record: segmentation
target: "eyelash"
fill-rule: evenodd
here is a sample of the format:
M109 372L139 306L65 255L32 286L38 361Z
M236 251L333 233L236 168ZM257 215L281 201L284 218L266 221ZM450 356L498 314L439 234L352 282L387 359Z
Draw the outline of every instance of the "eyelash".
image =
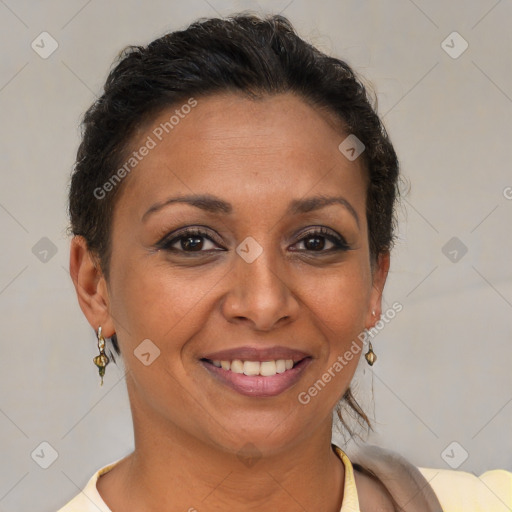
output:
M169 235L156 244L156 248L172 252L179 252L190 255L205 253L210 253L217 250L210 250L188 251L171 247L184 239L195 237L205 238L216 244L222 245L216 241L204 230L197 228L188 228L169 239ZM333 234L332 231L324 227L320 227L305 233L296 243L303 242L308 239L318 237L327 239L334 244L333 248L326 250L321 250L317 251L304 249L296 252L330 253L340 251L346 251L350 248L343 237Z

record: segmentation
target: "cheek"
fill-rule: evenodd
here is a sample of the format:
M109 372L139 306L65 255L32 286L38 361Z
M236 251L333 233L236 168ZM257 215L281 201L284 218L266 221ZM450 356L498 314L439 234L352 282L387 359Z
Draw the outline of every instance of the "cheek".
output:
M311 296L315 300L311 318L315 325L317 332L321 332L325 340L314 371L304 386L299 391L297 396L298 402L310 408L311 415L315 417L322 417L329 414L340 400L349 386L357 368L363 349L362 343L359 336L364 329L364 323L369 294L368 285L360 275L351 277L345 276L327 280L321 291L312 289Z
M161 265L148 264L142 261L122 261L119 257L116 268L116 274L112 276L113 288L112 313L126 369L130 371L131 396L135 400L142 398L142 402L137 402L143 411L148 404L152 410L158 410L163 415L167 415L169 410L181 411L189 405L183 404L183 396L187 391L183 386L189 377L188 373L189 369L183 365L182 351L187 342L203 325L197 315L204 315L204 290L196 284L190 287L190 283L167 270Z
M140 365L133 355L143 340L149 339L160 350L158 365L159 369L168 368L176 377L183 374L184 351L189 347L188 340L194 339L207 324L216 305L215 300L216 286L220 285L225 271L220 268L172 268L169 262L157 255L134 258L121 257L122 251L117 250L117 261L112 261L112 291L111 310L122 353L124 353L126 365L139 372Z
M321 391L325 401L324 406L334 406L349 385L355 372L363 350L361 334L364 330L371 291L371 282L369 270L362 261L353 261L338 272L334 272L318 286L318 280L307 285L303 283L307 304L311 311L310 317L317 330L322 333L325 341L312 384L311 396Z
M212 302L216 296L215 287L221 283L223 272L218 268L189 268L171 269L165 261L156 262L150 258L134 259L121 256L122 250L117 252L111 263L111 313L117 328L124 331L132 346L147 338L166 344L172 338L177 338L177 331L183 331L189 338L194 330L200 330L201 317L207 316L215 306ZM299 269L291 281L295 284L289 291L295 294L310 313L311 318L333 343L343 344L347 337L358 333L363 329L371 290L370 272L361 257L353 257L338 267L320 271Z
M304 302L312 311L314 317L318 318L324 326L329 338L340 343L349 335L358 334L364 327L371 291L371 283L369 271L360 261L354 260L343 267L330 272L322 278L318 276L302 277L300 289Z

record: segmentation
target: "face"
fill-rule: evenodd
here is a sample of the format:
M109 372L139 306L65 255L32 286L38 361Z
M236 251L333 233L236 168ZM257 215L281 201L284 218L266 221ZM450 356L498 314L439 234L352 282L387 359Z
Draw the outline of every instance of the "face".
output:
M154 130L170 119L176 108L165 111L135 135L132 146L135 151L151 138L156 144L127 176L113 216L108 304L112 333L115 329L128 373L128 388L135 423L156 424L232 452L249 442L270 453L301 442L309 434L330 425L332 410L349 385L362 352L358 335L375 321L371 311L380 312L380 295L385 279L385 264L380 263L372 275L365 210L366 180L361 160L349 161L337 148L346 136L333 119L290 93L254 101L230 94L197 99L197 105L167 133ZM307 392L327 372L332 377L314 392ZM340 360L347 351L353 352L353 358ZM321 197L335 200L314 202Z

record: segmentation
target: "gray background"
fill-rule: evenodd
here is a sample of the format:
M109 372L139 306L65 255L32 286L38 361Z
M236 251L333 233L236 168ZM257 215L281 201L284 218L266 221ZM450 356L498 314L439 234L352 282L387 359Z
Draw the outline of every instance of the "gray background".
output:
M492 468L512 469L512 371L512 309L512 200L510 156L512 101L511 31L512 5L511 1L337 1L309 2L302 0L257 1L190 0L184 4L173 1L56 1L0 0L0 40L3 51L0 67L0 149L2 156L0 199L1 252L0 257L0 390L0 430L2 450L0 461L0 511L55 510L76 494L97 468L127 454L132 448L132 427L122 370L110 364L102 389L91 358L96 354L94 334L80 312L69 275L66 198L69 175L78 143L80 116L100 91L113 58L125 44L145 44L166 31L181 28L200 16L226 15L244 9L285 13L303 37L327 52L344 58L374 85L384 119L412 187L400 211L399 235L385 297L387 307L398 300L404 308L372 343L379 359L372 369L362 363L357 378L360 400L375 422L377 431L369 441L396 450L418 466L459 469L477 474ZM30 46L46 30L60 45L48 59L41 58ZM441 43L455 30L470 44L458 58L451 58ZM59 455L46 471L39 466L52 457L45 440ZM452 53L462 49L459 39L447 39ZM443 248L452 237L457 237L454 247Z

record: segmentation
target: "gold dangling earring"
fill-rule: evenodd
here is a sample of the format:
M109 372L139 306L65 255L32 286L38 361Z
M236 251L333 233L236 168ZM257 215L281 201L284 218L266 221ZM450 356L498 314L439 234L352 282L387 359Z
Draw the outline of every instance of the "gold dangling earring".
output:
M374 366L373 365L377 359L377 357L373 350L372 345L370 340L369 343L369 349L367 353L365 355L367 362L370 366ZM372 315L375 316L375 310L372 310Z
M98 346L100 354L92 359L99 370L99 374L101 378L101 387L103 384L103 377L105 373L105 369L107 365L108 365L110 361L104 350L105 348L105 340L102 334L102 329L100 325L97 332Z
M377 359L377 357L375 353L373 351L371 342L369 342L369 349L367 353L365 355L367 362L370 366L374 366L373 365Z

